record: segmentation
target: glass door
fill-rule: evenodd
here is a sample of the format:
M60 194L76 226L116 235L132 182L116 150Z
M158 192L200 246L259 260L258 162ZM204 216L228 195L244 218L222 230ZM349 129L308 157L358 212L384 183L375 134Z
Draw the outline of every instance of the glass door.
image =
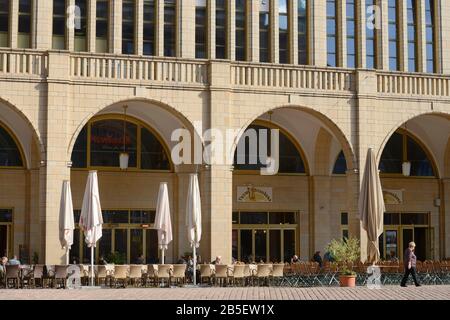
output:
M396 258L400 257L399 249L398 244L399 242L398 229L387 229L384 236L385 238L384 242L385 244L385 257L388 259Z
M405 251L408 247L410 242L414 241L414 227L402 226L401 231L402 229L402 237L401 256L403 261L403 256Z
M267 245L268 236L267 238L267 230L255 230L254 233L254 242L255 262L260 263L265 263L267 260L267 252L268 254Z
M9 226L7 225L0 225L0 253L1 257L5 256L9 257L10 256L9 253Z

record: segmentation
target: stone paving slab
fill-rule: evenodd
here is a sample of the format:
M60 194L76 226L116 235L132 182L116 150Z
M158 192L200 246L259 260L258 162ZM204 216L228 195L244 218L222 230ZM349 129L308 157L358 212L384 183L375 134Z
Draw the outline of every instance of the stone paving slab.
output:
M371 290L366 287L348 288L276 288L270 287L229 288L146 288L70 290L55 289L17 290L13 289L5 290L0 290L0 300L127 300L450 300L450 286L425 286L418 288L414 287L402 288L398 286L385 286L378 290Z

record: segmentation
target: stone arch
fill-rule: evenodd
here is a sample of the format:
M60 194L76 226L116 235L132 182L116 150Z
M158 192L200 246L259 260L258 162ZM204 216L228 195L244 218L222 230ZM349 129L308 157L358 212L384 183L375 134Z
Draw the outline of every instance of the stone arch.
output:
M321 128L317 136L315 146L315 154L314 161L315 159L314 168L314 175L323 175L321 176L329 175L330 171L330 152L332 136L327 130Z
M32 138L32 142L31 148L37 148L38 159L34 162L31 158L31 153L29 154L25 152L24 143L20 137L25 133L19 131L15 126L10 123L3 121L1 116L0 121L12 132L16 139L19 147L22 151L24 163L24 168L30 168L37 164L41 160L45 158L45 148L41 138L40 132L36 126L29 119L25 114L10 101L4 98L0 97L0 105L6 106L6 108L9 108L10 114L16 116L28 130L30 130ZM2 112L4 116L5 114Z
M303 111L311 115L320 121L322 125L333 133L341 145L347 162L347 166L349 170L357 167L355 153L351 143L341 128L330 118L326 115L319 111L305 106L295 105L283 105L276 107L269 107L262 110L259 114L255 115L248 119L244 125L238 129L238 133L233 144L232 154L234 154L235 149L236 149L240 139L244 133L247 128L256 120L261 116L265 114L270 111L280 110L284 108L287 108L295 110Z

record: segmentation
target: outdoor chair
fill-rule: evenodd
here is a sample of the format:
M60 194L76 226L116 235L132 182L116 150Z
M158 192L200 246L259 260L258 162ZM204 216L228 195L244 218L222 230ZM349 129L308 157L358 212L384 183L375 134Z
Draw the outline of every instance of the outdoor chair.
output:
M34 271L32 266L22 266L19 273L21 284L20 282L20 286L22 289L27 288L31 288L33 285L33 275Z
M245 265L234 265L233 275L231 277L231 283L235 286L237 282L242 286L246 285L245 284L245 279L246 277L244 271L245 273Z
M217 285L221 286L223 284L225 287L228 283L228 266L226 265L215 265L214 283L215 283L216 287Z
M158 286L166 282L168 287L170 287L171 283L171 273L172 265L158 265L158 270L156 279L157 279Z
M270 264L261 264L257 266L257 272L255 278L256 276L257 283L259 287L260 284L262 279L263 283L267 283L270 287L270 282L269 280L271 275L272 269L272 265Z
M108 285L110 281L110 277L108 274L107 269L105 265L99 265L97 268L96 278L96 282L98 286L102 286L100 285L104 284L104 286L108 286Z
M244 270L244 279L246 280L245 283L247 285L253 285L253 275L249 265L245 265Z
M33 271L31 281L31 285L33 288L37 288L36 287L37 282L39 282L39 286L42 288L43 287L44 273L44 265L35 265Z
M272 282L272 284L275 284L275 281L278 286L283 284L284 280L284 273L285 265L283 264L274 264L273 267L272 273L270 278Z
M186 283L186 271L187 265L183 264L176 264L178 265L173 265L173 271L171 277L171 283L183 285L187 284Z
M133 285L138 287L142 286L142 265L131 265L130 268L129 278L132 284Z
M20 281L19 272L20 274L20 269L19 265L6 265L5 281L6 287L8 290L10 287L10 283L12 283L14 288L19 289Z
M146 287L151 286L155 286L156 280L156 274L154 266L151 264L149 265L147 265L147 271L143 276L143 285Z
M204 264L200 265L200 284L203 284L206 278L208 280L208 284L211 284L212 278L212 272L211 268L209 264Z
M58 288L58 285L61 284L61 287L65 288L63 289L67 288L67 280L68 274L67 270L68 266L64 265L59 265L55 266L55 273L52 285L52 287L54 287Z
M129 282L128 273L128 268L130 268L126 265L116 265L114 268L114 275L111 279L111 286L115 288L117 288L117 286L121 284L125 288L127 287Z

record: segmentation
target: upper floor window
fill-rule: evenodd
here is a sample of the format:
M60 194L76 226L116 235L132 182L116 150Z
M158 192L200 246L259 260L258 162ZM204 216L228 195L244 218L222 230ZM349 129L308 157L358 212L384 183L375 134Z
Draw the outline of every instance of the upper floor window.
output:
M261 146L263 142L259 140L264 136L268 138L266 140L267 144L267 152L270 157L271 142L270 128L262 125L251 125L244 134L239 143L245 143L245 161L238 160L238 156L237 154L239 147L235 154L235 169L239 171L244 170L252 171L259 170L264 167L267 159L260 159L259 152ZM300 151L294 143L284 132L280 131L279 136L279 173L298 173L302 174L306 173L305 163ZM248 131L252 129L252 133ZM256 132L256 135L251 134ZM253 138L256 141L252 141ZM254 144L255 148L252 147ZM261 152L262 154L266 152Z
M227 35L228 23L227 6L228 0L216 0L216 34L215 32L216 38L216 59L225 59L228 57L227 48Z
M432 73L437 72L436 68L435 59L436 55L435 44L435 25L436 13L435 0L425 0L425 12L426 34L426 58L427 72Z
M356 8L357 8L355 0L346 0L346 12L347 46L347 68L357 68L357 49L356 26Z
M326 6L327 18L327 65L330 67L336 67L338 64L337 49L338 45L337 30L337 13L336 0L327 0Z
M122 7L122 54L135 54L135 0L123 0Z
M66 0L53 0L53 21L52 26L53 24L52 39L52 48L57 49L64 50L66 47Z
M247 0L236 0L236 14L235 12L236 26L235 55L235 59L238 61L245 61L247 57L246 58L247 52L247 30L246 26L247 20Z
M74 45L75 51L87 51L87 0L75 0L75 4L79 10L79 15L78 20L79 24L75 26L75 41Z
M144 27L143 34L143 54L146 55L154 56L156 52L155 47L155 37L156 27L155 29L156 13L155 0L144 0L144 20L143 29Z
M270 51L270 31L271 23L270 14L270 10L271 0L261 0L260 4L259 23L259 38L260 42L259 44L260 62L271 62Z
M386 146L381 157L380 166L381 173L392 174L402 174L402 164L407 161L411 163L411 176L426 176L430 177L435 175L432 163L426 151L417 140L407 133L403 131L399 131L394 133L386 145Z
M290 44L289 37L289 15L288 17L289 7L288 0L279 0L279 63L289 63L290 58L289 57L289 47L290 49L289 42Z
M377 31L375 25L366 28L366 65L368 69L372 69L377 68ZM375 15L376 5L376 0L366 0L366 13L369 17ZM374 25L378 21L373 21Z
M298 63L302 65L308 64L308 6L308 0L298 0L298 58Z
M176 56L176 16L177 18L176 9L176 0L164 0L164 56L172 57Z
M417 5L416 0L407 0L407 22L408 44L408 71L413 72L418 71L417 64L418 61L417 56L417 47L418 49L417 43L418 43L417 39L418 35L417 28Z
M207 16L208 18L206 0L196 0L196 16L195 21L196 25L195 34L195 52L196 58L207 58L207 39L208 27Z
M109 168L119 168L119 154L125 150L129 155L129 169L154 170L159 170L166 171L171 169L171 165L169 159L168 154L159 137L148 128L137 121L127 121L125 127L123 120L115 119L107 119L103 120L94 120L88 123L80 133L76 141L72 154L72 168L88 168L92 167Z
M9 45L9 16L10 4L9 0L0 0L0 47L8 47Z
M96 52L101 53L105 53L109 51L108 37L109 33L108 31L109 27L109 0L97 0L96 7Z
M32 4L32 0L19 0L19 6L18 29L18 48L31 48L31 26Z
M23 165L22 157L21 152L15 140L11 134L0 124L0 167L22 167Z
M347 164L345 156L343 151L341 151L338 156L335 162L333 170L333 174L339 175L343 175L346 174L347 170Z
M389 28L388 26L389 46L389 70L399 70L399 39L398 32L399 34L398 4L398 0L388 0L388 22Z

